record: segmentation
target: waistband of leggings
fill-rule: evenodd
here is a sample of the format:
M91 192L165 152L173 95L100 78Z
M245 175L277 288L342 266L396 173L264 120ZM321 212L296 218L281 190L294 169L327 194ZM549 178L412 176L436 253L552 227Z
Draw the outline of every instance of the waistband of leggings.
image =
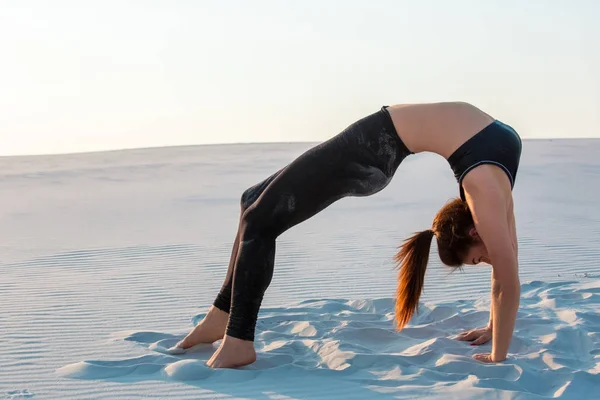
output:
M381 107L380 111L383 115L385 127L388 132L392 133L400 148L404 151L409 154L415 154L409 150L398 134L394 125L390 114L387 108L387 104Z

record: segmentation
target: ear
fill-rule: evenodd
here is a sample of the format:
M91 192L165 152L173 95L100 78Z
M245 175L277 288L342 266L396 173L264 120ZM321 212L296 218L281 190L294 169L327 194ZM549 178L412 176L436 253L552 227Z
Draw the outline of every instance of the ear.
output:
M469 235L474 238L478 239L480 238L478 233L475 227L472 227L469 231Z

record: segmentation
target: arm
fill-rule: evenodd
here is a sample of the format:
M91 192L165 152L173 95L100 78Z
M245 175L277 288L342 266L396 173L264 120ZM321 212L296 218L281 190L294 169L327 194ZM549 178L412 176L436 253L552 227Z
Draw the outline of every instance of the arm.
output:
M493 295L495 288L497 284L495 281L493 268L492 268L490 284L491 282L491 290L490 294L491 298L490 307L490 317L489 321L488 326L493 332L493 319L494 311L493 313L494 308Z
M516 262L511 259L507 259L500 263L500 268L506 268L505 277L501 280L496 280L497 284L492 287L492 299L494 312L492 324L492 347L491 360L497 362L506 359L513 332L520 299L520 286L517 271L518 267Z
M508 221L513 218L511 209L510 216L508 211L511 200L499 187L485 184L485 188L480 187L466 193L467 201L472 212L476 230L486 246L493 270L492 275L492 299L490 313L490 323L493 331L491 361L503 361L507 355L513 332L520 299L520 287L516 246L516 239Z

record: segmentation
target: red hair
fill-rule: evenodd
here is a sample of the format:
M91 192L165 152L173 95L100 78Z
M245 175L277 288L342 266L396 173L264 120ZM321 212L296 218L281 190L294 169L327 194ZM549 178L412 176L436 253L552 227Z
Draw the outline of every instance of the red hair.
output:
M415 233L404 241L394 258L399 269L395 308L396 322L396 327L399 331L408 323L418 307L418 303L424 283L424 279L429 257L432 238L435 236L441 261L446 265L452 267L460 267L463 263L463 258L475 241L468 232L475 225L467 203L457 197L442 207L435 216L431 229Z

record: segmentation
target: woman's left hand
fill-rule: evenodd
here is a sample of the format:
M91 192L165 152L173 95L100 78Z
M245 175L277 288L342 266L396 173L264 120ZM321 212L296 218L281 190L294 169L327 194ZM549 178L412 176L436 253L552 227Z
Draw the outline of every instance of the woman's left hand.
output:
M473 359L485 363L494 363L494 361L492 361L492 358L490 353L478 353L473 355Z

